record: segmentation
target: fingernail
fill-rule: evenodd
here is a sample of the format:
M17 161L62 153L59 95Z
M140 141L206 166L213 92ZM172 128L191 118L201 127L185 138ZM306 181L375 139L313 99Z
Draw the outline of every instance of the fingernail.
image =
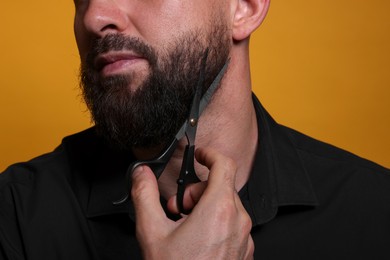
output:
M132 174L132 178L135 178L143 172L143 166L141 165L137 167L136 167Z

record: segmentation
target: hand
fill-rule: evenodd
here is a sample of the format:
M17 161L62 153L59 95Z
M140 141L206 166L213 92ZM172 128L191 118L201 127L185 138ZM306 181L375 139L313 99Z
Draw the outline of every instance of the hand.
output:
M137 237L144 254L145 259L253 259L254 244L250 234L251 226L251 221L241 202L235 189L236 166L232 160L211 149L198 149L196 155L197 161L210 169L209 179L203 191L192 192L193 198L185 200L191 202L193 207L192 213L175 222L167 218L160 204L157 181L149 167L141 166L136 169L133 174L132 198L136 213L136 227ZM190 192L186 192L185 196L189 196Z

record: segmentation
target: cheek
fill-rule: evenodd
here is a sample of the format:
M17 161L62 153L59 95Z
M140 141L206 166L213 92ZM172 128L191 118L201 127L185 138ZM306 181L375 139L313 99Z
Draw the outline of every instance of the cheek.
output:
M141 37L152 44L157 46L169 42L171 39L176 38L185 32L197 28L202 27L202 22L203 24L207 14L202 13L200 7L194 8L196 5L192 3L198 1L180 0L171 0L169 1L144 1L137 6L138 11L132 12L131 20L135 30L139 33ZM215 0L206 0L210 2Z
M83 28L82 20L79 20L76 15L74 21L74 33L76 42L81 60L84 60L84 56L85 57L88 50L88 43L89 41L87 35L88 35L84 29Z

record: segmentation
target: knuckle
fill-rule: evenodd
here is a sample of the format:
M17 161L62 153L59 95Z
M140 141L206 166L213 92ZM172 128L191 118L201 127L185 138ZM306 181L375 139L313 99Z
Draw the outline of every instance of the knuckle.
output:
M242 222L241 222L242 227L241 227L243 231L244 234L249 234L251 232L252 226L252 221L250 217L246 212L245 214L243 214L242 218Z

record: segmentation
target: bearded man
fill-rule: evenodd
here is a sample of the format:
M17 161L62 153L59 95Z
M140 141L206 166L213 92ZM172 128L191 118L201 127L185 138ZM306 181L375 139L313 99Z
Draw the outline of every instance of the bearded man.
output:
M81 60L81 87L95 126L85 131L65 138L55 151L27 162L10 166L0 177L0 256L4 259L159 259L377 259L389 256L387 242L390 238L390 171L335 147L317 141L276 123L252 93L249 60L249 37L264 19L269 6L269 0L157 0L75 0L75 34ZM186 185L181 196L178 189L184 180L178 175L189 170L196 173L196 180ZM160 175L150 160L164 156ZM186 132L186 138L177 138L183 124L188 128L195 127L192 133ZM194 159L188 148L193 141L197 148ZM201 109L197 110L197 102L201 103Z

